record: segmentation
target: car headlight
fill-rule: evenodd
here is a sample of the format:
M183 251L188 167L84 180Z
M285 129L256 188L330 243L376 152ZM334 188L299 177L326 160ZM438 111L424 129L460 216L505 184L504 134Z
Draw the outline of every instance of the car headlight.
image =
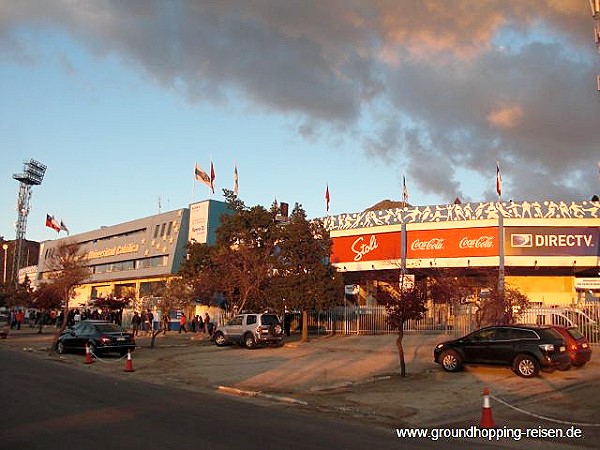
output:
M444 346L444 344L439 344L436 346L436 350L437 348L438 350L443 348Z

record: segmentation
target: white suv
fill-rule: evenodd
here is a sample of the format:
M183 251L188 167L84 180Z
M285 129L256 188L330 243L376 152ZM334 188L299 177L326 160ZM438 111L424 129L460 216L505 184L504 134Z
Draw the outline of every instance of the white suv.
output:
M243 314L237 315L230 320L226 325L220 326L216 329L213 335L214 340L217 346L222 346L233 343L243 345L247 348L252 348L259 344L280 344L283 339L283 327L277 315L270 313L260 313L258 314Z

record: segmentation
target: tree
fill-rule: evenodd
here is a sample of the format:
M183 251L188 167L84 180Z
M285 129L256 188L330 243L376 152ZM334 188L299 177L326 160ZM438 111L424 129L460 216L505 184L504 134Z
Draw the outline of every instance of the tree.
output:
M221 224L216 233L217 238L214 246L192 243L188 249L188 256L179 273L185 282L190 284L195 297L209 302L219 295L223 294L234 311L273 309L283 313L285 306L296 309L322 308L343 298L343 281L328 261L331 245L329 235L320 222L308 222L303 208L297 203L288 221L281 223L277 221L278 209L275 204L268 210L261 206L249 208L230 191L224 190L231 214L221 216Z
M48 283L41 283L33 293L33 297L32 306L33 306L41 311L42 315L54 309L58 309L61 307L62 297L60 292L56 285ZM43 320L40 320L38 324L38 334L41 334L43 329Z
M55 335L51 348L55 348L56 343L61 332L66 328L69 310L69 303L75 294L75 288L79 286L89 278L91 270L87 267L85 255L81 254L81 249L78 243L70 241L62 241L56 248L54 252L50 257L48 266L50 270L48 274L48 282L58 293L61 299L63 310L63 323Z
M2 295L4 299L6 306L10 308L23 307L31 306L32 298L32 290L29 278L25 277L24 281L15 285L14 283L8 283L4 285Z
M392 275L388 275L388 281L378 281L377 288L377 297L379 302L385 306L387 314L387 321L392 328L398 332L396 343L398 351L402 378L406 376L406 369L403 345L402 346L404 323L409 320L416 320L421 319L426 311L425 304L427 289L426 291L425 280L417 283L412 287L408 288L404 286L404 276L401 274L399 282L391 278L398 273L393 271Z
M476 319L478 327L490 325L502 325L514 323L516 318L523 314L528 307L530 299L517 288L510 286L505 286L503 291L499 290L497 284L493 284L486 289L486 293L485 297L481 298L477 304L477 308Z
M274 252L277 240L277 229L275 225L275 214L261 206L257 206L249 208L230 191L224 190L230 214L221 215L221 224L216 232L216 244L211 247L201 244L193 243L189 248L189 257L179 272L185 282L190 284L193 293L208 302L220 294L224 294L232 308L239 311L261 307L266 281L271 275L274 264Z

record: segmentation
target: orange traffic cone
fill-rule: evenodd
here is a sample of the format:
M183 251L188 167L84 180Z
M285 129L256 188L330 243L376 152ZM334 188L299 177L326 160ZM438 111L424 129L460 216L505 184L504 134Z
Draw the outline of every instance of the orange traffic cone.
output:
M483 404L481 418L479 425L480 428L494 428L495 426L492 415L492 409L491 409L489 396L490 394L488 388L484 388L483 393Z
M127 372L134 372L133 364L132 359L131 352L132 351L128 350L126 364L124 371Z
M89 345L87 344L86 343L85 349L86 353L85 364L91 364L95 362L95 361L92 357Z

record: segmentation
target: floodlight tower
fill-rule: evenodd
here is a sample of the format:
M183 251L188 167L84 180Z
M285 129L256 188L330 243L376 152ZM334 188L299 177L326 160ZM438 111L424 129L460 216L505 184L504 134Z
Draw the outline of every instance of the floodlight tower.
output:
M30 209L31 190L32 186L41 184L46 170L46 165L32 159L23 163L23 173L13 175L13 179L20 181L20 186L17 204L18 217L16 227L16 248L13 254L13 265L11 274L13 282L18 283L18 272L21 267L21 263L22 243L25 237L26 231L27 219Z

